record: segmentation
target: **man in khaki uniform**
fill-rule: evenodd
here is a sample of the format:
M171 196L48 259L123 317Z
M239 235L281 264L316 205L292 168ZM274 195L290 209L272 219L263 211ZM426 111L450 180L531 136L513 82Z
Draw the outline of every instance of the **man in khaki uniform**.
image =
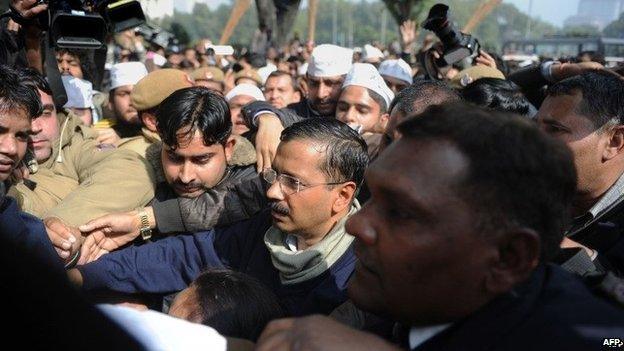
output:
M147 148L155 142L160 140L156 127L156 120L155 113L161 102L178 89L194 86L187 74L182 71L175 69L161 69L150 73L136 84L133 89L131 95L132 104L138 112L140 120L142 124L141 133L139 136L122 139L117 143L117 148L131 150L145 157Z
M32 126L31 146L34 151L35 166L30 168L30 173L27 177L10 188L8 193L15 197L23 210L44 219L50 237L61 257L68 258L70 249L80 245L81 237L75 227L101 215L115 211L129 210L146 204L154 195L153 175L146 161L129 150L117 150L111 146L98 146L95 131L82 125L79 118L65 110L57 114L52 100L51 91L45 80L37 72L31 71L23 74L22 78L25 83L37 88L44 110L41 116L33 119Z

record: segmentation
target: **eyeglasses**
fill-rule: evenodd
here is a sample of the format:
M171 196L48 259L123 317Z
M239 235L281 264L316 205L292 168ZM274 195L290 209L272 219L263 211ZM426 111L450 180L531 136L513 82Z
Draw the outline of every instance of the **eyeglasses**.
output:
M270 168L262 170L262 176L265 181L269 184L273 185L276 181L279 183L280 189L284 195L291 195L297 193L302 190L313 187L321 185L336 185L344 183L346 181L340 182L319 183L315 184L304 184L298 179L294 177L287 175L283 174L279 174L274 170Z

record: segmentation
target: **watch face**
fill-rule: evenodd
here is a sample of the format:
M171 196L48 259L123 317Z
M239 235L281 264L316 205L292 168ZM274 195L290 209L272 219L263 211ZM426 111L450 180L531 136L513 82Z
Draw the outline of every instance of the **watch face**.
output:
M143 239L146 240L150 239L152 235L152 233L151 229L144 229L144 228L140 230L140 234Z

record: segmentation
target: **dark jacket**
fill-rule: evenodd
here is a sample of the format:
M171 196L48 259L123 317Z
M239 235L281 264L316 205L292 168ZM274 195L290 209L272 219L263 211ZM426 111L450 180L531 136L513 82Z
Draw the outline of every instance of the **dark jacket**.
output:
M304 118L330 117L333 118L333 115L328 116L324 116L320 114L315 110L311 107L309 102L306 98L296 103L292 103L286 107L291 110L298 115Z
M455 323L450 327L413 350L421 351L446 350L524 350L599 350L606 349L603 345L604 338L622 338L624 334L624 312L592 295L580 280L555 265L539 267L525 284L517 287L510 292L494 300L464 320Z
M255 150L250 142L238 137L227 173L221 181L215 186L196 198L186 198L178 197L167 184L165 178L160 156L162 146L159 142L152 145L146 150L146 158L151 165L158 183L155 197L151 203L154 211L159 233L197 232L210 229L217 225L225 225L249 218L264 208L266 204L265 185L255 170Z
M10 242L17 247L19 247L37 257L48 266L51 271L60 272L64 272L62 261L54 249L45 229L43 222L39 219L20 210L15 199L8 197L0 196L0 234L4 240Z
M581 229L576 231L568 237L573 240L585 246L598 251L597 259L601 267L607 270L611 271L620 276L624 276L624 196L607 210L589 223Z
M346 285L353 271L356 259L351 246L340 259L321 275L301 283L286 285L281 283L278 270L273 266L269 252L263 240L266 231L271 225L270 215L266 210L254 217L229 227L222 227L191 235L178 235L140 246L134 246L105 255L98 260L78 268L83 275L83 289L88 290L106 289L124 293L146 292L151 293L169 293L185 289L205 268L228 268L248 274L258 279L275 292L288 316L298 316L316 313L328 314L339 305L346 301Z
M263 111L267 111L275 114L280 121L283 127L286 128L298 122L310 117L320 117L317 115L309 115L302 111L303 107L299 104L309 105L305 101L295 104L288 105L288 108L279 109L274 107L265 101L254 101L244 106L241 111L245 123L252 132L257 131L257 122L254 117L259 113ZM297 110L289 108L295 105L298 106ZM310 114L314 111L310 110Z

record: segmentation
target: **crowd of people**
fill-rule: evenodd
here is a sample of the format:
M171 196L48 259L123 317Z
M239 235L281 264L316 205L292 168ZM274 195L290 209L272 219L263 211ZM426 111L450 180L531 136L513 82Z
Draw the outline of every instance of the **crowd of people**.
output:
M182 50L170 50L142 40L133 30L120 33L108 49L108 63L98 69L91 50L62 49L55 52L60 79L55 82L33 46L29 24L0 20L0 255L10 337L30 333L18 343L27 348L185 350L589 350L623 346L624 335L624 77L587 52L576 62L561 62L553 58L525 67L509 67L495 54L480 50L469 65L441 67L434 78L425 76L415 57L432 44L417 45L414 22L401 25L400 49L367 45L360 51L329 44L302 44L295 39L288 47L230 55L216 55L207 39ZM24 19L46 9L46 4L22 0L11 3ZM60 103L54 84L62 84L68 100Z

